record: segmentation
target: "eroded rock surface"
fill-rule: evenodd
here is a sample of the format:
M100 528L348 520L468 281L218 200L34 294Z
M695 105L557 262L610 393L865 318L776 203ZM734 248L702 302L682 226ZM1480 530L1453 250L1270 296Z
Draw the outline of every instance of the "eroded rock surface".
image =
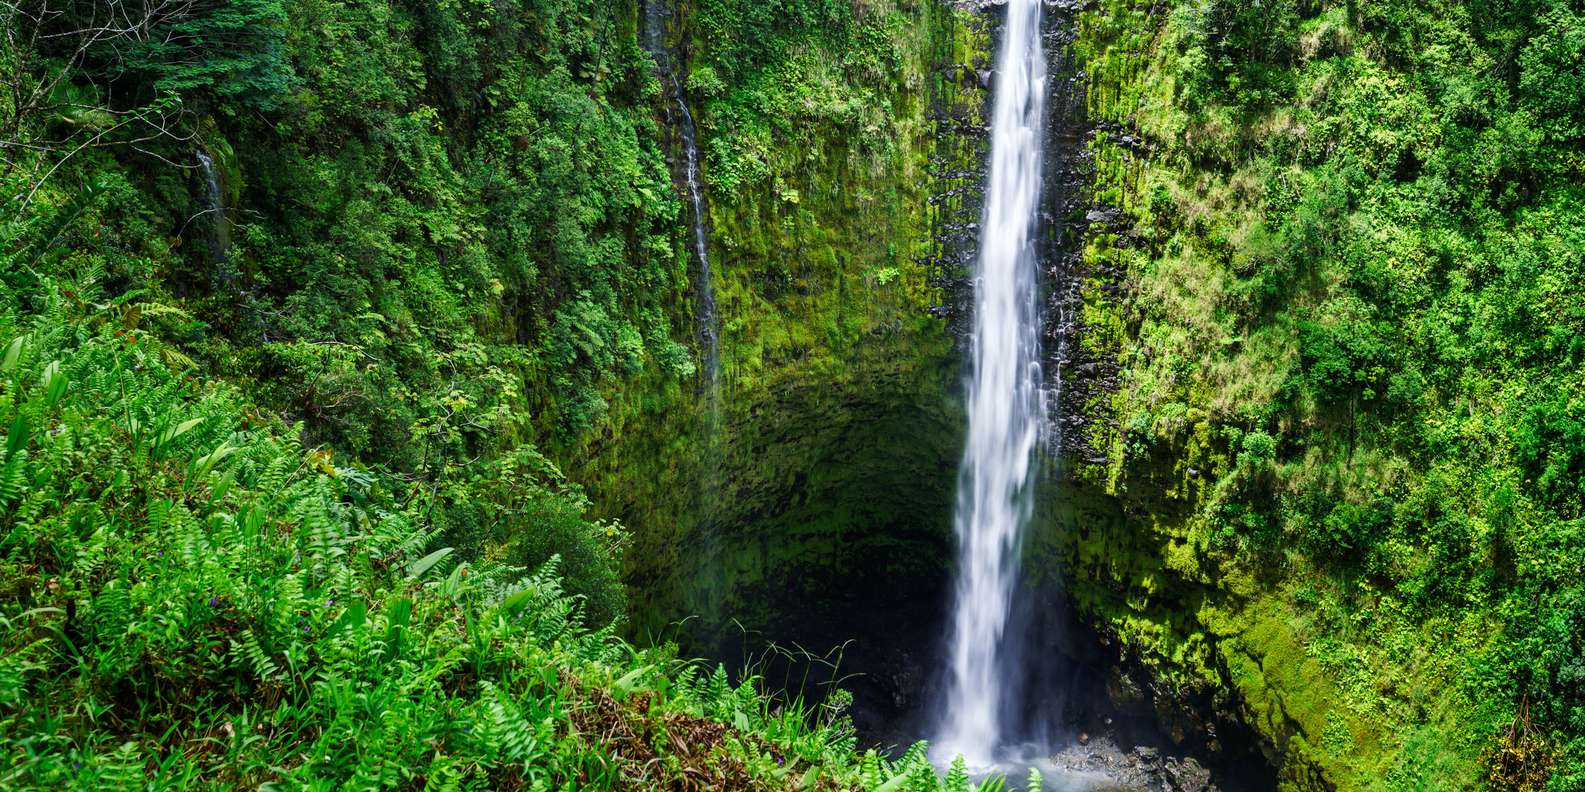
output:
M1222 792L1212 781L1211 772L1192 757L1179 757L1165 754L1153 747L1140 747L1124 750L1108 739L1093 739L1084 744L1074 743L1051 758L1056 769L1067 773L1092 775L1103 780L1094 789L1106 792Z

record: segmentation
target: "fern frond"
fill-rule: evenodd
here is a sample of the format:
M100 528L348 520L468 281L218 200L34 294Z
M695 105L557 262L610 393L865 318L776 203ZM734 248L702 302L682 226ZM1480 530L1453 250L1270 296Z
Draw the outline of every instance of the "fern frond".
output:
M241 635L240 639L233 638L230 647L231 652L238 661L243 662L261 679L272 680L277 679L280 675L279 667L268 655L261 646L257 634L251 629L246 629Z
M22 448L7 456L4 466L0 468L0 508L6 507L23 495L26 489L26 475L27 451Z
M951 764L945 778L945 792L970 792L970 780L965 762L962 756L958 756Z

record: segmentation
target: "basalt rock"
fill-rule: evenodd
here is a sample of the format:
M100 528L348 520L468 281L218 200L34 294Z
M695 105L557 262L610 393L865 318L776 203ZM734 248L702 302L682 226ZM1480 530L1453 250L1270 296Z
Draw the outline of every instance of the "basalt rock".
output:
M1095 777L1093 788L1113 792L1221 792L1213 782L1211 772L1192 757L1169 755L1154 747L1138 747L1125 751L1109 738L1101 737L1071 746L1051 758L1051 765L1064 772Z

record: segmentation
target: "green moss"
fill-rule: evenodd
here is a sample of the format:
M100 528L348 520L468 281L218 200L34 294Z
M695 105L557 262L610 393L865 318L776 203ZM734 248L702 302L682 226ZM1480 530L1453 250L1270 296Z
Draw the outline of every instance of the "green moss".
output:
M621 518L635 537L626 558L635 636L675 635L669 626L690 617L683 636L695 647L708 646L720 630L763 627L774 618L774 601L851 587L855 580L906 587L943 578L963 420L958 399L958 357L947 324L929 313L940 298L927 264L942 254L937 225L956 204L929 200L949 186L944 173L978 170L980 141L936 117L977 118L985 96L979 84L942 78L943 67L985 57L989 40L984 19L936 2L886 10L882 26L897 33L881 42L857 41L827 59L858 58L868 47L889 52L887 68L836 74L802 50L790 49L776 68L774 96L838 91L868 110L882 110L879 126L855 129L851 116L790 107L760 152L769 176L724 183L709 172L721 163L713 152L706 161L714 285L719 313L721 373L718 393L703 393L660 377L640 380L613 397L609 431L565 458L570 477L585 483L602 514ZM718 118L731 104L707 102L700 110L701 146L711 153L717 136L738 134ZM715 69L728 97L753 79L736 70ZM803 46L838 47L823 37Z
M1557 675L1579 662L1579 577L1552 560L1578 554L1577 495L1552 485L1575 465L1574 408L1536 395L1575 387L1578 356L1535 340L1570 323L1550 308L1576 298L1573 257L1559 255L1578 204L1573 155L1546 143L1541 105L1529 108L1499 67L1511 39L1543 41L1573 23L1460 5L1432 11L1277 3L1250 22L1247 4L1105 1L1083 14L1076 46L1089 78L1088 111L1105 128L1092 142L1096 203L1122 209L1122 224L1089 234L1081 267L1085 356L1118 364L1117 389L1089 395L1092 420L1081 441L1106 461L1076 466L1062 491L1083 504L1058 511L1037 552L1070 563L1072 598L1160 679L1191 689L1222 689L1283 757L1284 784L1293 789L1468 789L1486 783L1484 762L1506 733L1536 734L1526 751L1574 762L1580 696ZM1472 167L1507 156L1553 165L1524 167L1526 194L1512 192L1513 179ZM1561 769L1553 783L1567 789L1575 771Z

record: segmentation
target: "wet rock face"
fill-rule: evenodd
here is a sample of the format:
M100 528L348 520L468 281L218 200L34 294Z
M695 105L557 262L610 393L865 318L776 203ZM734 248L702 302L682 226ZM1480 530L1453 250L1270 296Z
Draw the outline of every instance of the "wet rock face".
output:
M1050 417L1058 455L1073 456L1088 433L1083 430L1087 420L1085 407L1106 376L1087 356L1079 341L1084 329L1081 322L1084 238L1091 222L1087 215L1092 167L1090 160L1090 126L1085 113L1085 74L1070 53L1075 16L1083 4L1076 2L1048 2L1044 24L1050 63L1047 133L1049 141L1041 211L1044 219L1040 251L1046 276L1046 293L1044 339L1048 388L1057 394Z
M953 0L953 5L964 10L977 11L984 11L992 9L999 9L1007 4L1008 0ZM1045 0L1045 6L1048 12L1058 10L1073 13L1086 9L1090 4L1089 0Z
M1060 459L1056 500L1062 504L1051 519L1054 550L1045 563L1070 569L1069 584L1090 585L1070 543L1116 516L1119 526L1139 516L1108 496L1084 490L1074 469L1109 464L1109 454L1099 442L1117 429L1111 397L1119 389L1121 365L1104 340L1110 330L1085 323L1086 305L1128 303L1133 289L1127 273L1112 256L1085 257L1086 242L1104 239L1116 249L1142 244L1125 211L1097 195L1094 151L1099 143L1115 144L1143 156L1151 146L1137 128L1087 117L1085 65L1069 56L1074 16L1088 6L1086 0L1048 0L1046 17L1051 89L1047 134L1050 139L1042 211L1047 219L1041 254L1046 271L1047 301L1045 319L1046 372L1056 396L1052 403L1053 455ZM1149 748L1118 748L1137 744L1131 735L1087 722L1097 739L1070 748L1059 757L1076 771L1094 771L1111 780L1117 790L1212 790L1212 771L1186 754L1190 750L1213 766L1223 788L1237 792L1272 789L1274 783L1262 769L1269 758L1256 750L1256 737L1240 724L1240 713L1211 689L1186 698L1182 690L1156 684L1147 668L1116 648L1125 645L1114 636L1102 639L1108 665L1118 672L1106 683L1111 705L1124 710L1142 708L1163 738L1157 745L1176 745L1177 757ZM1105 631L1105 619L1090 611Z
M883 75L872 87L907 131L881 169L854 158L845 128L822 129L807 152L777 146L767 156L783 167L777 176L804 196L793 210L766 186L710 195L711 253L722 310L723 408L713 419L687 417L689 408L672 402L636 421L600 464L606 511L626 521L636 538L625 558L633 605L628 629L636 638L675 637L685 655L721 661L731 673L753 666L772 688L807 689L806 701L825 695L838 657L854 720L865 740L910 742L922 732L896 729L928 694L948 572L954 487L963 440L960 369L953 333L979 228L986 135L983 114L991 19L949 13L936 3L911 4L922 32L902 48L913 82L890 84ZM901 281L888 286L869 272L877 263L907 257ZM922 275L931 278L923 290L910 281Z

